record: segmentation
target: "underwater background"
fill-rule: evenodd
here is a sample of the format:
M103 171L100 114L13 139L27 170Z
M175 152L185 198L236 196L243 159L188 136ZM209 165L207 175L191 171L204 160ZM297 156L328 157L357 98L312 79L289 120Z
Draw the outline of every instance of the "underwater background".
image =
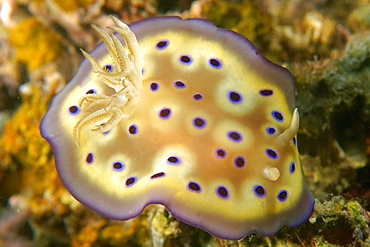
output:
M66 0L0 0L0 219L0 246L214 246L370 246L369 231L370 203L370 169L369 165L370 147L370 0L314 0L310 1L298 0L197 0L116 0ZM83 58L79 48L90 51L101 41L91 27L92 23L104 27L112 24L109 15L117 16L127 24L152 16L176 15L185 18L202 18L210 20L217 26L233 30L247 37L268 59L289 69L294 76L297 90L296 101L300 112L301 122L298 134L298 143L307 183L315 199L315 209L309 221L296 228L283 227L274 236L266 237L252 234L239 241L229 241L216 238L199 229L185 224L173 218L162 205L149 205L140 216L128 221L116 221L105 218L76 201L62 185L55 168L53 155L49 145L40 135L39 124L49 105L51 99L73 76Z

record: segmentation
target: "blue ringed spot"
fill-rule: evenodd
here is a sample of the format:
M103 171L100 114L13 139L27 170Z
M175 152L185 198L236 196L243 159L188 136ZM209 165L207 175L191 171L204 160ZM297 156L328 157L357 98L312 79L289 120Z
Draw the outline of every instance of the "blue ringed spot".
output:
M195 127L200 129L205 127L206 125L206 120L200 117L197 117L193 119L193 123L194 127Z
M284 118L281 112L277 111L273 111L272 114L273 117L278 121L283 121L284 119Z
M138 131L138 129L136 125L134 124L130 126L129 125L128 132L132 135L133 135L137 133Z
M70 113L71 114L73 115L78 113L80 109L78 106L74 105L72 106L70 106L68 110Z
M186 86L185 83L179 80L174 82L174 86L178 88L184 88Z
M226 151L223 149L220 148L215 150L217 151L215 152L217 157L220 158L224 158L226 155Z
M93 161L94 160L93 153L88 153L88 155L86 157L86 162L87 164L91 164Z
M295 162L292 162L290 165L290 173L293 173L295 170Z
M279 201L286 201L288 197L288 192L285 190L281 190L283 191L280 191L277 197Z
M163 49L167 47L169 43L169 41L167 40L161 40L156 44L156 48L161 49Z
M262 96L269 96L273 95L273 90L269 89L264 89L259 91Z
M160 118L165 119L169 118L171 114L171 109L167 108L164 108L160 110L159 114Z
M292 141L293 145L296 146L296 138L294 137L293 136Z
M228 136L232 141L239 142L243 139L240 133L239 133L235 131L229 131L227 134Z
M87 91L86 94L96 94L96 90L92 89L91 89Z
M160 178L161 177L165 176L165 173L164 172L160 172L158 173L157 173L151 176L150 179Z
M175 165L177 165L181 163L181 161L178 157L174 156L171 156L168 158L167 159L168 164Z
M255 185L254 188L254 193L259 197L264 197L266 194L266 192L264 188L262 187L264 186L259 185Z
M208 60L210 66L214 67L215 68L220 68L222 65L221 60L220 60L216 58L212 58Z
M238 92L234 91L229 91L228 95L229 99L232 103L240 103L242 101L242 97Z
M272 127L267 127L269 128L266 128L267 133L271 135L275 134L276 133L276 129Z
M197 193L201 192L201 188L199 184L193 181L191 181L187 184L189 185L187 186L190 191L197 192Z
M219 186L216 190L216 191L218 195L219 196L224 199L226 199L230 196L229 195L227 188L223 186Z
M245 163L245 158L241 156L237 156L234 160L234 165L238 168L242 168L244 167L246 162Z
M196 100L201 100L203 98L202 94L198 93L197 93L193 95L193 98Z
M150 85L150 90L155 91L157 91L159 87L158 83L156 82L152 82Z
M187 55L183 55L179 57L181 58L179 59L181 63L185 64L187 65L191 63L192 61L191 57Z
M272 149L266 149L266 153L269 157L273 159L277 159L278 158L278 154Z
M105 65L101 68L107 72L112 72L113 70L113 66L111 64L107 64Z
M136 177L130 177L126 180L125 185L126 183L126 187L130 187L135 183L136 183L137 180Z
M114 162L112 166L113 170L116 171L122 171L124 168L124 166L122 162L116 161L118 162Z

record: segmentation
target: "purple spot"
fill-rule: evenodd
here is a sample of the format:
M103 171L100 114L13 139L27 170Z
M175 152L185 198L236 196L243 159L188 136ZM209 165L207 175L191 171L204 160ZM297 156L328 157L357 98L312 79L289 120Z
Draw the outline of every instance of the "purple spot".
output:
M130 187L131 186L135 183L136 183L137 180L136 177L130 177L126 180L125 185L126 183L126 187Z
M195 182L192 181L188 183L188 189L191 191L199 193L201 190L201 188L199 184Z
M210 59L209 60L210 67L211 66L215 68L220 68L222 65L221 60L215 58L212 58Z
M193 125L197 128L204 128L206 124L206 120L200 117L197 117L193 119Z
M233 103L240 103L242 101L242 97L239 93L234 91L230 91L229 94L229 100Z
M169 43L169 41L167 40L160 40L156 45L157 48L159 49L163 49L167 47Z
M292 162L290 166L290 173L293 173L295 170L295 162Z
M265 188L264 190L263 186L257 185L255 187L254 185L254 190L255 194L259 197L264 197L266 195Z
M229 131L227 134L228 136L232 141L239 142L242 140L242 136L240 135L241 134L235 131Z
M269 89L264 89L259 91L262 96L271 96L273 94L273 90Z
M131 125L128 129L129 133L132 135L136 134L138 130L137 126L133 124L134 125Z
M159 115L162 119L166 119L170 117L171 113L171 109L167 108L164 108L160 110Z
M230 196L229 195L227 188L222 186L219 186L216 191L219 196L224 199L226 199Z
M105 70L107 72L112 72L113 70L113 66L111 64L107 64L102 67L104 71Z
M292 140L293 145L295 146L296 144L296 139L297 138L293 137Z
M269 128L266 128L268 134L272 135L276 133L276 129L272 127L267 127Z
M174 84L174 86L178 88L184 88L186 86L184 82L177 80L179 81L175 81Z
M157 91L159 87L159 86L157 82L152 82L150 85L150 89L153 91Z
M202 94L198 93L197 93L193 95L193 97L195 100L199 100L203 98Z
M150 178L152 179L159 178L165 176L165 173L164 172L160 172L158 173L157 173L151 176Z
M244 167L246 162L245 163L245 158L241 156L239 156L235 158L234 163L237 168L242 168Z
M119 162L114 162L112 166L113 170L116 171L121 171L125 168L124 167L123 163Z
M180 55L180 62L182 62L182 63L187 65L191 63L192 60L190 56L186 55L182 55L181 57Z
M277 121L283 121L284 119L282 113L278 111L274 111L273 110L272 115Z
M270 158L274 159L278 158L278 154L272 149L266 149L266 153Z
M70 114L73 114L74 115L78 113L80 109L78 106L74 105L72 106L70 106L69 109Z
M287 200L288 196L288 192L286 190L282 190L282 192L281 190L277 197L279 201L283 201Z
M87 164L91 164L92 163L94 158L92 153L88 153L87 157L86 158L86 162Z
M96 94L96 90L92 89L91 89L87 91L86 94Z
M181 163L180 159L178 157L174 156L170 156L167 160L169 164L173 165L177 165Z
M226 155L226 151L225 150L220 148L221 149L216 149L216 156L219 158L224 158Z

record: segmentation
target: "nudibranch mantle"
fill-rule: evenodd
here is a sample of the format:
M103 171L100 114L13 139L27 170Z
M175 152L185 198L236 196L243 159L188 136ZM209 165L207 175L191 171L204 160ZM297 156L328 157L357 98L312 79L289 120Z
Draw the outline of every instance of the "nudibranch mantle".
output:
M226 239L240 239L249 234L272 235L283 225L294 227L306 221L313 211L314 200L305 182L296 142L296 135L299 124L299 116L295 104L295 90L292 76L288 71L264 58L246 38L232 31L219 28L209 21L198 19L183 20L178 17L155 17L131 24L129 28L113 17L115 35L110 35L101 29L95 28L104 41L83 61L74 77L54 99L41 124L41 133L51 144L55 157L57 170L63 183L76 199L105 216L117 220L126 220L138 216L148 204L163 204L175 217L188 224L199 227L218 237Z

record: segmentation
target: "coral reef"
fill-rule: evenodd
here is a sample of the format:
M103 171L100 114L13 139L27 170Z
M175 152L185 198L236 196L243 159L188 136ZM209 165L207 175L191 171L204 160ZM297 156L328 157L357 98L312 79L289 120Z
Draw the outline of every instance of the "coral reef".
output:
M370 176L369 160L370 150L370 83L370 6L367 0L343 1L237 0L229 1L223 0L173 1L171 6L164 1L147 0L95 1L30 1L2 0L1 5L0 46L0 127L7 120L2 130L0 140L0 245L5 246L248 246L369 246ZM53 156L49 146L39 133L39 123L51 99L72 77L82 59L79 49L91 50L99 40L91 30L91 22L101 26L110 25L109 14L118 16L128 23L147 17L162 14L166 11L186 17L202 17L214 21L217 25L240 32L250 39L265 56L288 67L296 78L297 90L297 103L301 116L301 127L298 140L308 184L316 199L315 212L308 222L294 229L284 227L273 237L263 237L253 234L239 241L228 241L215 238L200 230L175 220L162 206L154 205L147 207L139 217L128 221L120 222L104 218L77 202L62 185L55 170Z
M360 167L367 163L366 146L365 141L369 134L367 128L370 122L369 107L370 73L369 62L370 38L369 33L365 33L352 36L343 54L340 58L333 61L315 61L311 62L306 65L299 65L291 69L292 73L296 75L298 106L305 118L301 121L301 137L302 139L301 152L315 156L326 157L322 153L327 152L330 148L334 157L322 162L338 162L335 158L339 158L341 154L335 154L335 149L338 152L344 152L346 157L358 161L352 165ZM318 144L319 148L311 146L313 140Z

